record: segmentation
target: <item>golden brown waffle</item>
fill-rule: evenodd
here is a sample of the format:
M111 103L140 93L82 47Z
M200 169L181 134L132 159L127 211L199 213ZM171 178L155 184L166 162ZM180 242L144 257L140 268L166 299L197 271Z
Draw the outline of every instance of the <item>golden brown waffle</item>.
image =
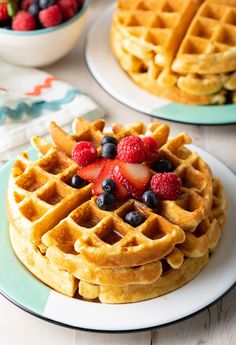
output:
M188 257L200 257L209 251L213 251L220 240L222 229L224 225L226 218L227 200L224 191L223 187L218 179L213 179L213 202L212 207L207 218L203 219L192 233L186 231L186 240L181 244L177 247L183 252L183 254Z
M150 284L145 284L131 285L119 287L111 287L105 284L98 284L94 285L89 282L81 280L79 284L79 292L85 299L94 299L98 298L104 303L122 303L135 302L141 300L160 296L166 293L174 290L183 285L194 277L208 262L208 252L214 250L220 238L223 225L225 221L227 204L225 194L222 185L218 179L213 179L213 197L214 201L208 218L205 219L198 225L193 233L186 232L186 239L184 243L177 246L183 254L196 259L189 259L185 258L183 263L176 269L171 268L171 264L166 272L166 263L164 266L164 270L161 276L157 281Z
M236 52L236 44L235 35L236 31L234 19L236 11L236 2L229 0L181 1L140 1L136 0L124 1L117 2L117 9L114 14L111 32L111 45L114 53L122 67L137 84L149 92L161 97L168 98L174 101L190 104L222 104L228 101L234 102L235 76L236 64L235 60Z
M186 231L186 239L183 244L177 245L179 253L182 253L182 261L177 270L168 260L161 260L163 268L161 277L152 283L140 284L129 284L126 286L110 286L107 284L94 283L81 279L79 285L79 293L86 299L98 299L104 303L123 303L136 302L142 300L160 296L177 289L182 286L195 277L208 262L209 257L209 253L213 251L218 243L221 236L222 228L225 222L226 216L227 202L223 187L218 179L213 179L213 204L208 217L203 220L196 228L193 233ZM183 254L186 257L183 259Z
M70 213L74 208L91 198L91 186L87 185L81 190L74 189L70 185L71 178L76 172L78 168L77 164L63 153L42 139L36 137L34 140L40 147L41 153L43 153L43 157L34 162L30 160L27 153L22 153L13 165L11 176L9 182L7 201L8 215L10 222L20 234L24 238L34 244L40 244L42 235Z
M109 268L116 267L131 267L146 264L157 260L169 254L174 248L176 244L181 243L185 240L185 235L182 229L168 221L159 215L155 214L147 207L143 203L131 199L129 200L112 212L99 210L93 199L80 206L54 228L46 233L42 239L43 243L48 247L55 245L63 246L63 242L66 246L71 245L79 253L89 261L96 264L97 266ZM142 224L135 228L128 224L123 219L125 214L136 209L143 216L145 220ZM69 241L64 240L64 236L68 237Z
M97 120L91 123L84 119L77 117L73 123L73 127L74 135L70 135L60 128L55 122L51 122L50 127L50 133L51 137L57 148L63 152L68 156L71 157L72 150L77 142L85 140L90 141L95 144L98 149L98 154L100 151L99 145L103 136L111 134L115 136L119 140L126 136L133 135L137 135L144 134L146 130L145 126L142 122L138 122L124 128L120 125L116 124L113 128L113 133L103 132L104 126L104 120ZM36 146L37 149L37 143Z
M55 146L39 137L34 137L32 142L41 155L37 161L31 161L26 153L22 153L17 159L12 168L7 197L8 215L11 226L11 241L16 254L26 267L39 279L56 290L70 296L74 295L80 279L79 291L84 298L97 298L106 303L116 303L141 300L164 294L181 286L194 277L207 262L209 252L214 249L219 240L225 219L227 204L223 188L218 180L212 178L211 172L205 162L195 153L185 147L192 140L184 133L168 141L169 125L153 123L148 126L149 133L159 144L158 159L168 159L173 163L175 173L179 175L182 181L181 196L175 201L161 201L155 211L150 209L142 203L131 198L122 203L118 202L113 211L105 211L98 208L92 193L92 183L80 189L71 188L71 178L80 167L70 158L74 144L82 140L93 141L100 153L100 141L104 134L104 121L100 120L90 123L83 119L77 118L73 125L74 134L70 135L52 122L50 130ZM112 128L112 133L118 140L129 135L146 135L146 126L140 122L126 127L115 123ZM124 214L135 209L144 216L144 222L135 228L124 221Z
M78 287L78 280L70 273L64 270L57 269L57 267L52 264L40 251L38 247L27 241L19 235L19 231L10 226L10 235L11 243L15 253L20 260L35 277L40 280L54 289L68 296L72 297Z
M172 67L174 71L185 74L190 73L209 74L217 74L234 71L236 70L236 24L235 20L236 14L236 2L231 0L206 0L200 8L190 26L180 47L176 58Z
M125 49L123 38L113 25L111 33L111 42L114 54L120 63L122 67L137 84L149 92L161 97L167 98L177 102L192 104L222 104L226 102L224 87L224 79L219 75L215 76L207 75L203 76L190 74L186 76L182 76L173 72L170 68L162 68L155 64L152 57L141 59L135 55L135 51L131 52ZM231 79L231 74L227 78Z
M183 132L169 141L160 148L158 157L161 159L166 159L171 161L175 168L174 172L181 177L182 185L182 192L179 198L175 201L165 200L161 201L160 206L159 213L173 223L178 225L185 230L192 232L201 221L208 215L212 205L212 177L210 169L198 154L187 149L185 145L191 143L191 138Z
M158 280L150 284L140 284L117 287L95 285L87 282L81 281L79 283L79 294L86 299L99 299L103 303L125 303L136 302L160 296L175 290L179 288L194 278L203 268L209 261L208 253L201 257L192 259L186 258L183 264L178 270L171 269L167 269Z
M75 254L65 252L62 247L50 246L47 250L46 255L51 263L56 267L63 270L67 271L71 273L77 278L81 280L89 282L95 284L113 286L125 286L131 284L144 284L151 283L159 278L162 272L162 266L160 261L156 261L148 264L134 267L122 268L102 268L92 263L87 261L82 255L77 253Z
M191 20L196 12L202 0L190 1L192 0L178 0L174 1L166 0L159 1L157 0L127 0L120 0L117 5L117 11L114 15L114 22L122 32L125 37L127 37L127 44L128 46L132 45L132 50L136 48L136 56L143 58L150 56L155 52L155 59L158 65L165 66L169 66L172 59L175 55L179 45Z

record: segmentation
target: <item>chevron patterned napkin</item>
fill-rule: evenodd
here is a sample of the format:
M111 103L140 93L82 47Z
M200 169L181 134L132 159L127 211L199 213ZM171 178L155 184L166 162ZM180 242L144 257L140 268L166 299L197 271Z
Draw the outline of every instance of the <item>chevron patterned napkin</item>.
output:
M76 116L83 116L89 120L93 120L104 116L102 109L89 97L76 88L46 73L36 69L30 68L23 68L10 65L4 62L0 61L0 156L0 160L7 160L29 145L30 138L34 135L43 135L47 134L50 121L55 121L61 126L65 128L70 127L71 123Z

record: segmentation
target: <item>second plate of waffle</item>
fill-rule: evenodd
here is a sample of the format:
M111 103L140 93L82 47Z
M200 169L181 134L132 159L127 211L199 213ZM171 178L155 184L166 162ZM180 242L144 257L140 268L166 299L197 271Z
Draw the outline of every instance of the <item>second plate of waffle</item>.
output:
M156 60L164 59L162 52L159 48L163 46L161 42L154 44L155 35L159 33L161 40L170 32L174 39L174 31L179 32L179 16L193 16L196 9L192 8L191 2L186 2L177 1L175 9L167 6L162 9L158 9L156 16L147 6L143 8L145 2L132 0L126 4L120 1L121 10L115 18L112 25L112 16L115 11L115 5L111 5L96 21L92 26L88 34L85 55L88 68L98 83L110 94L119 101L132 108L146 114L169 120L186 123L211 125L236 123L236 106L232 104L214 105L214 103L224 103L233 99L235 84L235 72L230 76L226 73L207 72L206 67L213 66L221 71L224 66L222 59L222 66L213 62L209 65L209 60L212 56L209 51L206 55L208 65L201 66L203 74L196 75L195 70L187 70L188 61L184 61L184 68L181 64L181 76L175 81L179 72L180 60L190 55L190 65L196 68L203 57L199 49L206 49L211 47L211 42L217 34L217 49L230 49L235 43L228 46L222 43L226 37L223 33L235 26L229 22L232 10L234 15L234 9L230 7L225 9L222 4L204 3L189 29L193 34L187 34L181 46L180 52L174 64L178 71L171 75L166 67L161 71L149 60L152 49L157 50ZM131 16L128 8L129 4L140 7L135 10L135 15ZM182 54L186 45L190 51L190 45L196 54ZM170 88L164 85L172 82L180 85ZM220 9L225 13L221 22L217 16L221 15ZM171 24L176 22L177 27L171 31ZM136 54L133 58L129 55L131 51ZM141 64L140 59L145 62L145 66ZM145 37L149 39L148 43L144 41ZM207 29L212 26L212 32ZM145 25L152 25L148 29ZM197 43L198 51L194 47ZM166 2L162 1L160 7ZM174 50L173 43L170 48ZM186 88L191 91L186 93ZM201 105L193 105L197 102ZM217 52L212 55L216 57ZM196 91L197 95L191 93ZM202 105L207 103L212 105Z

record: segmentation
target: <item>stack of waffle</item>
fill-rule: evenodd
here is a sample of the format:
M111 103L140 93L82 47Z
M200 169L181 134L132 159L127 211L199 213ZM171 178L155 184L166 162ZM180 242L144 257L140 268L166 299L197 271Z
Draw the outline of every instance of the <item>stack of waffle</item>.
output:
M78 166L71 158L71 153L75 144L82 140L92 141L100 152L100 142L103 135L104 121L100 120L90 123L78 117L73 124L74 135L67 134L53 122L51 126L51 134L54 145L39 137L34 137L32 142L41 155L37 161L30 161L27 153L21 153L13 165L9 183L7 202L11 242L17 256L28 269L41 281L63 294L106 303L123 303L139 301L163 295L180 287L195 277L208 262L209 256L216 246L220 238L226 215L226 200L223 188L219 180L213 178L210 169L197 153L192 152L185 146L192 141L187 134L183 133L168 141L169 126L152 123L149 127L150 134L159 144L158 154L160 159L168 159L173 165L182 182L181 194L177 200L164 200L159 202L157 210L152 210L141 202L132 198L118 203L113 211L106 211L98 208L95 201L96 197L92 195L92 183L78 189L71 188L71 178L78 171ZM146 129L142 122L127 127L117 124L113 126L112 135L119 139L131 135L145 135ZM145 218L141 225L133 227L125 222L124 215L133 210L137 211Z
M176 101L191 104L223 104L227 102L236 103L236 0L120 0L117 4L117 9L113 16L113 22L111 30L111 42L114 53L122 67L139 86L156 95Z

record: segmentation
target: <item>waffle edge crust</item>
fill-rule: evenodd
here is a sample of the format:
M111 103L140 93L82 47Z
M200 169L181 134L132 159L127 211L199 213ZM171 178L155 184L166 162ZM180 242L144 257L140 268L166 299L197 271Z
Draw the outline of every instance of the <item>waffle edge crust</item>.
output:
M236 28L235 24L236 10L236 0L178 0L174 1L166 0L119 0L113 16L110 38L112 50L120 65L137 85L151 93L177 102L189 104L214 104L235 103L236 95Z
M104 120L98 120L90 123L80 117L73 122L73 135L68 134L54 123L51 124L50 130L54 145L39 137L34 137L31 141L39 152L39 159L31 161L26 153L21 153L12 167L7 196L7 212L10 225L10 237L13 249L19 259L35 277L53 289L68 296L105 303L127 303L145 300L163 295L179 288L195 277L208 262L210 255L219 242L227 213L227 202L223 187L218 179L212 176L210 169L198 154L190 151L186 146L192 141L187 134L182 133L168 141L169 128L166 124L152 123L149 127L149 135L159 142L158 158L170 160L175 168L174 172L182 179L181 194L177 200L162 200L157 211L152 210L141 202L132 198L118 203L113 211L100 210L96 204L96 198L92 193L92 184L90 183L80 189L71 188L70 180L79 167L71 158L71 151L76 142L83 140L92 141L100 152L100 139L107 134L111 134L119 140L130 135L146 135L146 126L140 122L125 127L119 124L113 125L112 133L104 132ZM133 210L140 212L144 218L143 223L135 228L123 221L124 214Z

